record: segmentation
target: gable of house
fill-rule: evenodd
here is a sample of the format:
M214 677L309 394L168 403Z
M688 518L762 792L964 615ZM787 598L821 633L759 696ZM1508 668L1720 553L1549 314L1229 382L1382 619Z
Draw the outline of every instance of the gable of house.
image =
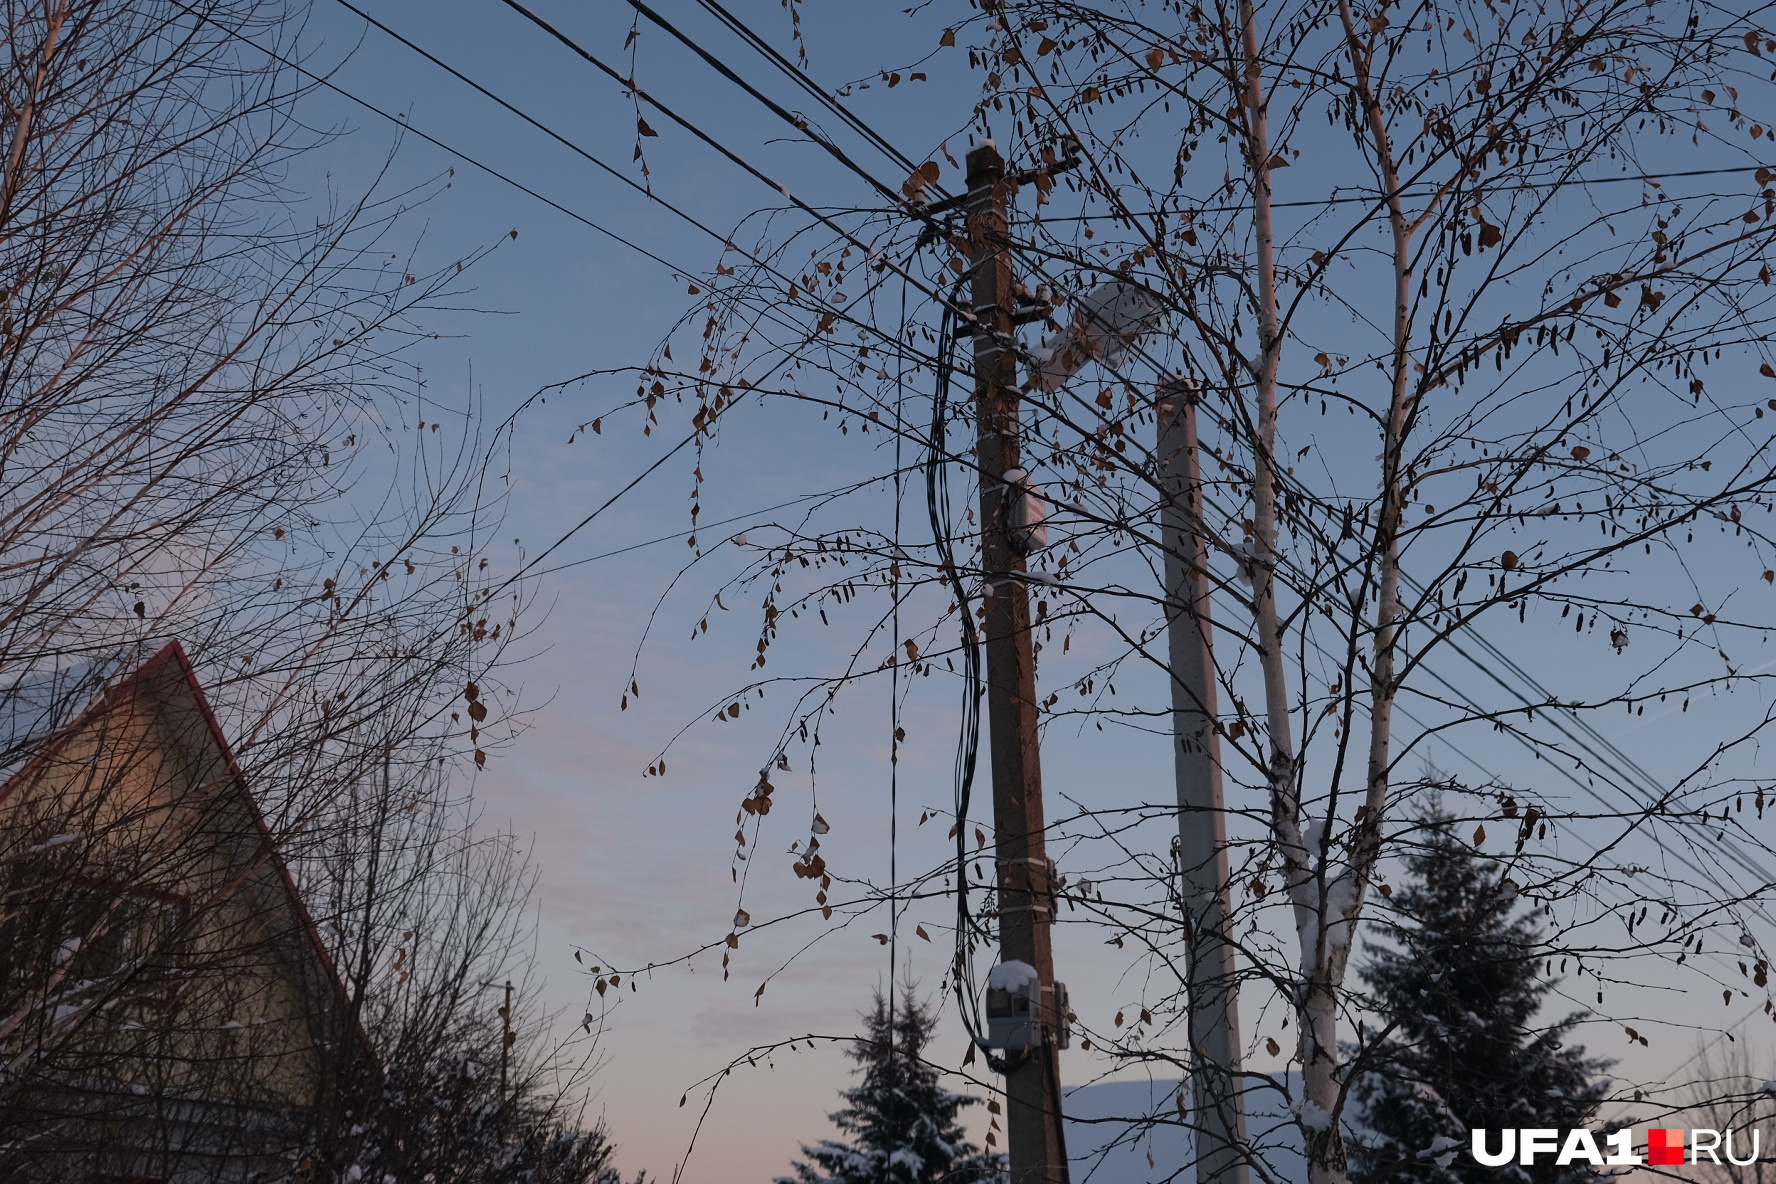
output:
M162 1176L151 1164L207 1158L254 1159L279 1140L289 1144L331 1095L342 1068L373 1062L337 975L182 648L173 642L53 735L0 789L0 1075L0 1089L33 1078L40 1112L0 1118L0 1147L30 1145L44 1165L82 1157L120 1169L100 1174Z

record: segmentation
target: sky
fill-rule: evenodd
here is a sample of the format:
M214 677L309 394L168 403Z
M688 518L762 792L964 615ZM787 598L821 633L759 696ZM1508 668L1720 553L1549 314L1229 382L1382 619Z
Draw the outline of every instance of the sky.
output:
M673 747L665 779L641 775L669 741L743 674L752 640L741 628L688 644L687 631L710 591L694 578L665 603L635 675L643 693L619 709L650 614L686 557L688 466L663 468L550 557L574 565L542 580L520 679L530 729L477 782L486 820L519 834L540 870L537 960L548 984L540 1005L578 1017L592 992L584 967L670 962L729 933L735 907L730 816L755 783L778 719L759 710L718 731L704 727ZM470 271L465 311L427 322L442 337L410 355L425 398L459 411L472 395L496 421L546 386L595 369L640 364L687 307L686 283L672 269L707 270L721 250L716 242L336 3L321 0L303 37L314 63L340 63L331 82L456 150L447 152L334 92L313 95L307 118L347 133L304 163L297 185L351 192L377 177L390 190L440 179L445 185L414 215L419 257L439 264L494 243L498 250ZM832 1041L733 1074L704 1115L694 1087L750 1048L806 1033L845 1037L891 970L874 922L823 941L775 974L815 932L805 927L746 934L725 984L716 953L622 983L606 1016L590 1101L619 1145L618 1166L669 1178L695 1142L684 1180L765 1180L787 1171L799 1143L824 1137L850 1064ZM498 2L370 0L369 15L634 179L635 111L616 85ZM574 433L624 391L627 381L594 382L550 395L523 414L514 439L508 529L530 556L562 536L659 456L635 430ZM803 151L772 142L779 130L711 71L650 26L633 45L636 77L674 108L812 200L855 205L868 197ZM888 698L830 731L820 807L831 826L826 856L879 879L886 874ZM845 483L856 475L817 438L787 436L767 422L744 428L706 468L713 488L702 520L749 513ZM827 6L804 19L814 76L837 87L876 63L926 55L942 28L884 5ZM722 233L780 196L664 124L647 157L653 191ZM937 826L916 827L921 808L949 801L948 720L911 718L899 769L903 859L936 863L945 845ZM917 101L876 102L863 90L857 110L908 143L931 148L966 120L966 102L938 103L936 83ZM535 10L585 46L628 69L629 8L541 2ZM945 953L910 935L898 950L902 972L927 996L935 992ZM671 18L762 80L761 62L685 4ZM783 860L748 907L763 918L775 903L813 904ZM776 2L736 2L731 10L787 48L790 17ZM475 160L669 261L663 264L476 167ZM943 1059L959 1063L966 1038L945 1026Z
M691 638L696 620L721 614L719 563L686 572L690 466L670 461L583 528L576 525L651 466L675 435L639 436L633 422L580 430L632 391L633 376L601 376L553 390L524 411L512 440L508 529L513 564L572 533L549 558L525 642L534 655L518 671L528 731L492 758L476 789L488 820L518 834L540 871L536 958L548 985L537 1005L576 1016L593 1000L604 1021L590 1102L618 1142L620 1168L668 1178L682 1162L686 1184L768 1179L786 1171L799 1143L823 1137L849 1064L829 1039L747 1063L747 1050L804 1034L842 1038L893 972L929 997L942 977L948 944L920 941L914 927L947 919L942 901L911 905L890 948L880 912L831 931L804 921L743 932L726 982L719 959L737 904L730 816L753 786L785 716L782 701L754 702L731 724L707 722L745 675L755 635L744 622ZM316 0L302 43L337 87L405 122L391 121L337 92L316 92L306 117L345 134L296 165L295 186L313 192L430 187L409 221L419 259L435 266L496 245L469 273L462 306L429 319L436 337L409 354L417 390L445 419L474 400L495 420L575 376L642 364L692 303L686 277L715 263L721 244L332 0ZM878 680L848 695L824 732L817 799L804 763L777 775L784 811L818 812L831 826L821 851L842 874L886 880L891 849L901 869L937 864L947 850L942 824L918 825L921 814L950 807L955 704L938 693L908 698L904 716L891 719L889 687ZM637 182L636 111L619 86L497 0L357 0L374 18ZM865 187L802 145L789 144L763 109L651 25L634 38L628 5L537 0L536 11L768 175L814 205L867 205ZM703 541L794 513L796 501L876 472L890 443L763 416L736 421L704 464ZM886 3L798 3L813 78L832 89L929 56L942 30L937 11ZM1089 804L1171 796L1164 739L1082 728L1050 731L1043 757L1051 801ZM722 235L782 196L650 113L646 185ZM930 79L853 91L852 108L920 160L946 142L960 158L971 94L954 57L918 66ZM1055 961L1078 1010L1100 1021L1143 998L1088 925L1062 924ZM659 7L731 67L787 102L762 60L688 2ZM788 855L773 851L746 886L745 907L758 918L813 906L813 886L787 875ZM1467 776L1541 778L1530 753L1430 745L1426 764ZM1677 721L1675 706L1625 722L1617 737L1658 773L1681 767L1685 756L1656 735ZM733 12L789 53L790 13L776 0L732 0ZM1537 674L1556 676L1574 660L1563 630L1511 650ZM800 636L781 661L802 670L841 659L838 643ZM1679 1031L1634 1064L1656 1072L1691 1051L1691 1037ZM652 966L599 1000L586 968ZM1094 1080L1108 1064L1076 1050L1062 1060L1067 1084ZM946 1022L936 1057L959 1065L966 1038ZM1285 1037L1272 1016L1247 1015L1250 1038ZM898 766L887 761L894 726L907 729ZM1166 822L1140 833L1163 852ZM667 775L643 776L669 746ZM799 821L770 835L786 845ZM899 183L878 157L867 166ZM1479 666L1451 677L1483 680Z

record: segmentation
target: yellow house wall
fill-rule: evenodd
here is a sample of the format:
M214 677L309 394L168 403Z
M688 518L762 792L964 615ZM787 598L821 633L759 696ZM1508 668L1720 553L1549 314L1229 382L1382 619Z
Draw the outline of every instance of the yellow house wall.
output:
M80 832L77 866L85 880L128 886L133 892L181 897L190 909L177 1002L168 1008L143 1005L112 1008L100 1021L79 1024L73 1039L85 1042L97 1067L106 1066L123 1082L142 1082L247 1103L305 1107L315 1101L323 1070L316 1008L273 934L297 924L222 759L207 736L183 721L174 723L149 694L137 693L121 706L86 724L0 806L0 830L40 837Z

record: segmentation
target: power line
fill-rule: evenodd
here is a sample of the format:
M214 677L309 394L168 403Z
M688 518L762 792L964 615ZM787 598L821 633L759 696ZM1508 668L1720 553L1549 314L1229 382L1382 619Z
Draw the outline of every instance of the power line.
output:
M833 495L836 490L805 495L772 505L679 531L658 536L601 553L563 562L557 566L529 573L534 577L549 575L577 567L615 557L659 544L684 538L719 527L743 521L749 521L760 516Z
M726 237L579 145L562 135L497 94L456 69L347 0L336 0L339 4L373 26L484 96L518 117L632 189L658 204L717 241L725 244Z
M260 45L245 35L219 23L212 18L174 0L175 4L190 15L212 25L271 59L359 105L498 179L620 243L675 271L682 272L690 270L680 267L568 208L448 144L413 127L403 118L393 115L295 62ZM545 574L532 571L540 563L680 451L696 439L698 433L693 433L680 441L554 542L525 564L499 587L507 587L528 574ZM353 6L344 0L339 0L343 5L426 58L541 129L577 152L610 171L608 167L520 111ZM548 570L553 571L632 550L661 540L656 539ZM654 198L700 228L708 229L662 200ZM756 513L768 512L808 499L802 497Z
M850 112L824 91L807 80L757 35L714 0L700 0L706 8L715 13L732 29L740 32L746 40L829 109L909 170L915 167L908 158L858 116ZM699 56L797 130L807 132L807 125L740 78L725 64L638 0L628 0L635 8L665 29ZM514 0L502 0L509 6L521 12L610 75L629 86L631 90L688 128L687 124L621 76ZM826 139L816 136L814 140L835 157L893 200L893 193L886 185L870 175ZM920 283L898 265L896 271L928 297L942 303L946 298L941 292ZM1005 345L1027 362L1032 359L1015 336ZM910 216L923 219L931 226L937 225L921 207L913 206L906 211ZM1155 370L1164 373L1162 369L1138 342L1132 349L1143 360L1154 363ZM814 214L822 223L861 247L857 240L820 215ZM1055 278L1038 263L1031 267L1033 274L1053 284ZM962 309L965 319L975 326L972 310ZM1118 377L1126 380L1119 370L1105 362L1106 368ZM809 207L791 197L793 202L813 215ZM695 129L689 129L712 144L712 140ZM787 198L788 190L779 186Z
M645 197L661 206L724 245L732 247L730 240L707 225L657 194L650 188L640 184L617 169L506 100L501 96L470 78L388 26L372 17L346 0L337 0L341 5L367 22L499 105L619 180ZM749 255L757 263L779 279L787 283L792 279L770 264ZM795 328L792 324L773 312L769 314L778 324L786 328ZM843 311L821 297L814 297L830 310L843 315ZM439 142L422 133L414 132L434 143ZM488 168L490 173L501 179L508 179ZM674 271L687 272L692 269L673 267ZM410 127L404 121L396 120L404 127ZM355 101L363 103L361 99L347 95ZM478 167L487 168L476 162ZM365 103L372 110L378 110ZM658 261L664 261L649 255Z
M694 217L635 181L604 161L416 44L346 0L339 0L342 6L462 82L613 176L726 246L732 247L731 241ZM638 88L631 79L627 79L523 6L512 6L584 58L618 81L704 142L753 175L771 185L801 209L867 252L868 247L790 193L787 188L751 166L742 158ZM340 87L230 31L234 35L261 52L285 64L431 143L453 153L496 177L677 272L689 272L693 270L672 263L582 216L473 158L414 128L403 119L393 116ZM846 158L834 145L827 148L889 197L893 197L892 191ZM824 298L808 293L828 311L846 322L866 327L847 312ZM749 254L749 258L786 284L794 281L772 265ZM767 313L771 320L788 330L797 328L774 310ZM918 288L924 287L900 266L889 261L897 273ZM731 72L726 72L728 77L743 87L748 85ZM749 92L767 104L771 101L749 87ZM793 122L793 117L780 108L773 109ZM721 68L719 61L704 55L714 65ZM686 45L696 46L686 39Z
M701 5L769 62L864 138L895 163L911 171L915 166L912 160L866 122L839 103L830 93L816 84L792 64L767 41L715 0L697 0Z
M917 167L911 158L790 63L773 46L723 6L718 0L697 0L701 5L769 62L896 163L910 170ZM1696 169L1663 173L1640 173L1578 181L1578 188L1632 181L1644 182L1745 172L1758 166L1748 165L1725 168ZM1371 203L1381 200L1381 194L1271 203L1273 208L1307 208L1344 204ZM632 6L689 45L689 40L637 0L629 0ZM1113 214L1043 218L1043 222L1088 221L1117 217ZM1199 208L1202 213L1229 213L1251 208L1245 204ZM1526 188L1544 188L1575 184L1567 181L1531 182ZM1424 197L1424 193L1405 193L1405 197ZM707 58L706 52L693 45L694 51ZM741 82L750 93L753 88ZM1149 216L1162 211L1148 211Z
M774 189L795 207L871 258L879 261L927 298L942 305L949 299L939 288L920 279L890 257L868 244L799 197L791 193L788 187L757 168L713 136L651 95L631 78L621 73L517 0L501 1L617 83L639 100L643 101L751 176ZM861 328L872 328L842 310L828 306L835 316ZM787 119L799 131L806 129L778 105L770 104L774 112ZM969 324L976 323L971 310L957 309ZM841 157L838 149L817 137L815 141ZM872 185L883 192L892 193L882 182L871 179ZM852 170L862 172L861 167L845 158ZM751 93L762 99L757 92L748 88Z
M783 120L812 138L836 159L892 201L895 196L892 190L855 162L831 141L814 133L806 121L800 119L748 83L718 58L686 35L640 0L628 0L632 7L678 40L724 77L735 84Z
M345 0L339 0L340 4L367 22L491 100L654 202L727 247L733 247L730 240L650 189L638 183L614 167L464 74L394 30ZM433 138L415 130L403 120L395 119L353 95L346 96L406 128L449 151L455 152ZM749 254L749 258L786 284L792 282L791 278L775 267ZM456 153L499 178L515 185L525 192L538 196L532 191L461 153ZM765 314L781 327L793 330L797 327L772 309ZM850 317L823 297L810 294L810 298L819 300L822 306L850 321ZM647 252L641 252L678 272L691 272L688 268L678 267ZM546 198L541 198L558 209L562 207ZM634 246L626 240L618 238L627 245Z
M691 270L676 265L527 186L493 167L414 127L404 118L393 115L331 81L280 55L266 49L239 32L222 26L210 18L179 4L182 9L212 24L263 54L409 132L476 167L534 198L674 271L683 272ZM482 85L346 0L338 0L342 6L428 61L556 141L715 239L727 243L727 239L670 202L637 183L588 151L558 133L488 88ZM502 589L527 576L540 576L621 554L668 539L681 537L692 532L684 531L541 570L536 570L545 558L554 552L695 439L694 433L682 440L665 454L652 463L632 480L522 567L501 585ZM761 179L775 185L768 177L747 165L737 156L641 91L601 62L520 6L512 4L585 58L622 82L688 130ZM765 513L799 503L821 495L807 495L754 513ZM789 279L774 267L759 260L754 260L785 282ZM886 188L853 163L852 168L885 192ZM754 515L742 515L709 525L721 525ZM724 74L742 86L747 85L731 72L723 69ZM822 304L843 316L844 312L822 299ZM781 107L772 107L781 116L794 120ZM793 327L773 313L771 318L786 327ZM748 86L747 90L762 101L770 102ZM843 154L828 144L828 149L843 160ZM720 63L705 54L705 59L720 68ZM897 267L901 274L911 282L913 278ZM810 213L815 213L802 202L796 202ZM775 186L788 197L788 191L780 186ZM816 214L824 222L831 225L826 219ZM845 315L846 320L854 319ZM907 344L903 338L901 345Z
M516 0L501 0L507 5L635 96L649 105L747 173L780 193L793 204L844 235L841 229L831 224L829 219L792 194L786 185L765 173L695 124L661 102L638 85L633 78L624 75L559 30L552 24Z
M1634 181L1645 183L1660 180L1747 172L1756 166L1738 166L1663 173L1635 173L1612 177L1586 178L1575 181L1550 180L1525 182L1514 189L1588 188L1593 186ZM1270 202L1270 208L1312 208L1345 204L1377 204L1385 200L1385 194L1350 196L1296 201ZM1112 213L1041 218L1043 223L1100 221L1105 219L1118 220L1161 215L1164 210L1151 210L1136 214L1119 215ZM1193 213L1236 213L1251 209L1251 205L1241 204L1195 207ZM1436 191L1419 192L1401 191L1400 197L1410 199L1436 196Z
M284 56L262 46L248 36L177 0L173 0L176 7L269 58L441 149L623 245L676 272L690 271L673 263L431 135ZM641 188L609 166L373 18L344 0L339 1L348 9L468 85L632 186ZM532 572L545 559L695 439L699 433L693 431L501 584L502 590ZM646 195L718 239L726 240L659 197L642 188ZM650 543L643 543L607 554L619 554ZM795 504L803 497L760 512ZM551 570L560 570L577 564L570 563Z
M1503 667L1542 699L1539 703L1501 677L1495 669L1449 638L1443 643L1527 707L1552 707L1550 724L1598 767L1614 776L1606 779L1638 809L1654 810L1663 791L1657 780L1612 743L1575 710L1562 704L1537 680L1476 629L1469 628L1469 634L1494 663ZM1762 885L1772 884L1772 876L1736 840L1726 845L1729 858ZM1722 881L1715 866L1699 863L1679 848L1668 853L1721 891L1731 894L1732 886ZM1617 809L1588 781L1549 761L1553 768L1607 809ZM1472 696L1460 689L1442 675L1427 667L1427 672L1480 717L1488 714ZM1508 733L1533 752L1537 751L1535 742L1524 733L1509 728ZM1426 591L1417 581L1402 573L1403 582L1421 596ZM1752 906L1774 925L1776 918L1761 902ZM1575 728L1591 741L1573 733Z
M624 75L517 0L501 1L587 62L747 173L780 193L794 206L873 259L878 259L929 299L942 303L947 299L938 288L921 280L889 257L862 241L831 218L792 193L787 187L748 162L737 153L640 87L633 78ZM816 141L870 181L872 186L892 197L892 191L883 183L874 179L822 138L816 137ZM748 92L764 102L799 131L807 131L799 120L748 86ZM869 328L842 311L834 310L845 321ZM973 323L973 312L964 312L967 319ZM694 44L682 35L677 35L688 44ZM708 61L713 57L698 51Z
M403 117L392 114L296 62L261 45L245 34L187 6L179 0L172 0L176 7L247 45L263 55L392 123L409 133L443 150L580 223L676 272L687 271L623 236L443 141L413 126Z
M176 6L266 56L478 169L676 273L696 274L694 270L674 263L428 133L295 62L255 42L252 38L174 0ZM686 221L727 246L727 239L669 202L640 185L588 152L351 4L340 0L343 6L447 72ZM847 321L854 320L841 309L810 293L810 297ZM773 310L766 314L783 328L797 328ZM754 258L755 262L786 283L789 279L772 266Z

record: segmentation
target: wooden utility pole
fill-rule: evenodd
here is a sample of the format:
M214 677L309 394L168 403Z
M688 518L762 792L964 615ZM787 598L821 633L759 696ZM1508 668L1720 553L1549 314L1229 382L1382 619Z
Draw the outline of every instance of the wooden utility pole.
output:
M972 268L976 386L987 696L995 831L995 860L1002 961L1023 961L1036 969L1043 989L1042 1044L1006 1054L1007 1140L1011 1184L1066 1184L1057 1047L1061 1024L1056 1008L1051 940L1053 893L1051 866L1047 858L1038 746L1032 627L1024 555L1012 538L1011 501L1024 493L1001 480L1006 471L1020 468L1019 388L1014 336L1014 281L1007 232L1008 187L1003 159L989 140L967 154L967 236Z
M512 1028L512 1005L513 983L508 979L504 985L504 1004L500 1010L502 1021L502 1036L500 1052L500 1094L499 1111L503 1115L507 1112L508 1085L508 1070L510 1050L515 1040Z
M1172 687L1175 772L1179 817L1181 893L1188 950L1189 1040L1192 1050L1189 1122L1194 1133L1198 1184L1249 1184L1241 1082L1234 948L1226 939L1229 875L1214 659L1197 422L1198 390L1186 380L1175 380L1161 388L1158 409L1160 478L1166 496L1161 517L1166 582L1169 653Z

